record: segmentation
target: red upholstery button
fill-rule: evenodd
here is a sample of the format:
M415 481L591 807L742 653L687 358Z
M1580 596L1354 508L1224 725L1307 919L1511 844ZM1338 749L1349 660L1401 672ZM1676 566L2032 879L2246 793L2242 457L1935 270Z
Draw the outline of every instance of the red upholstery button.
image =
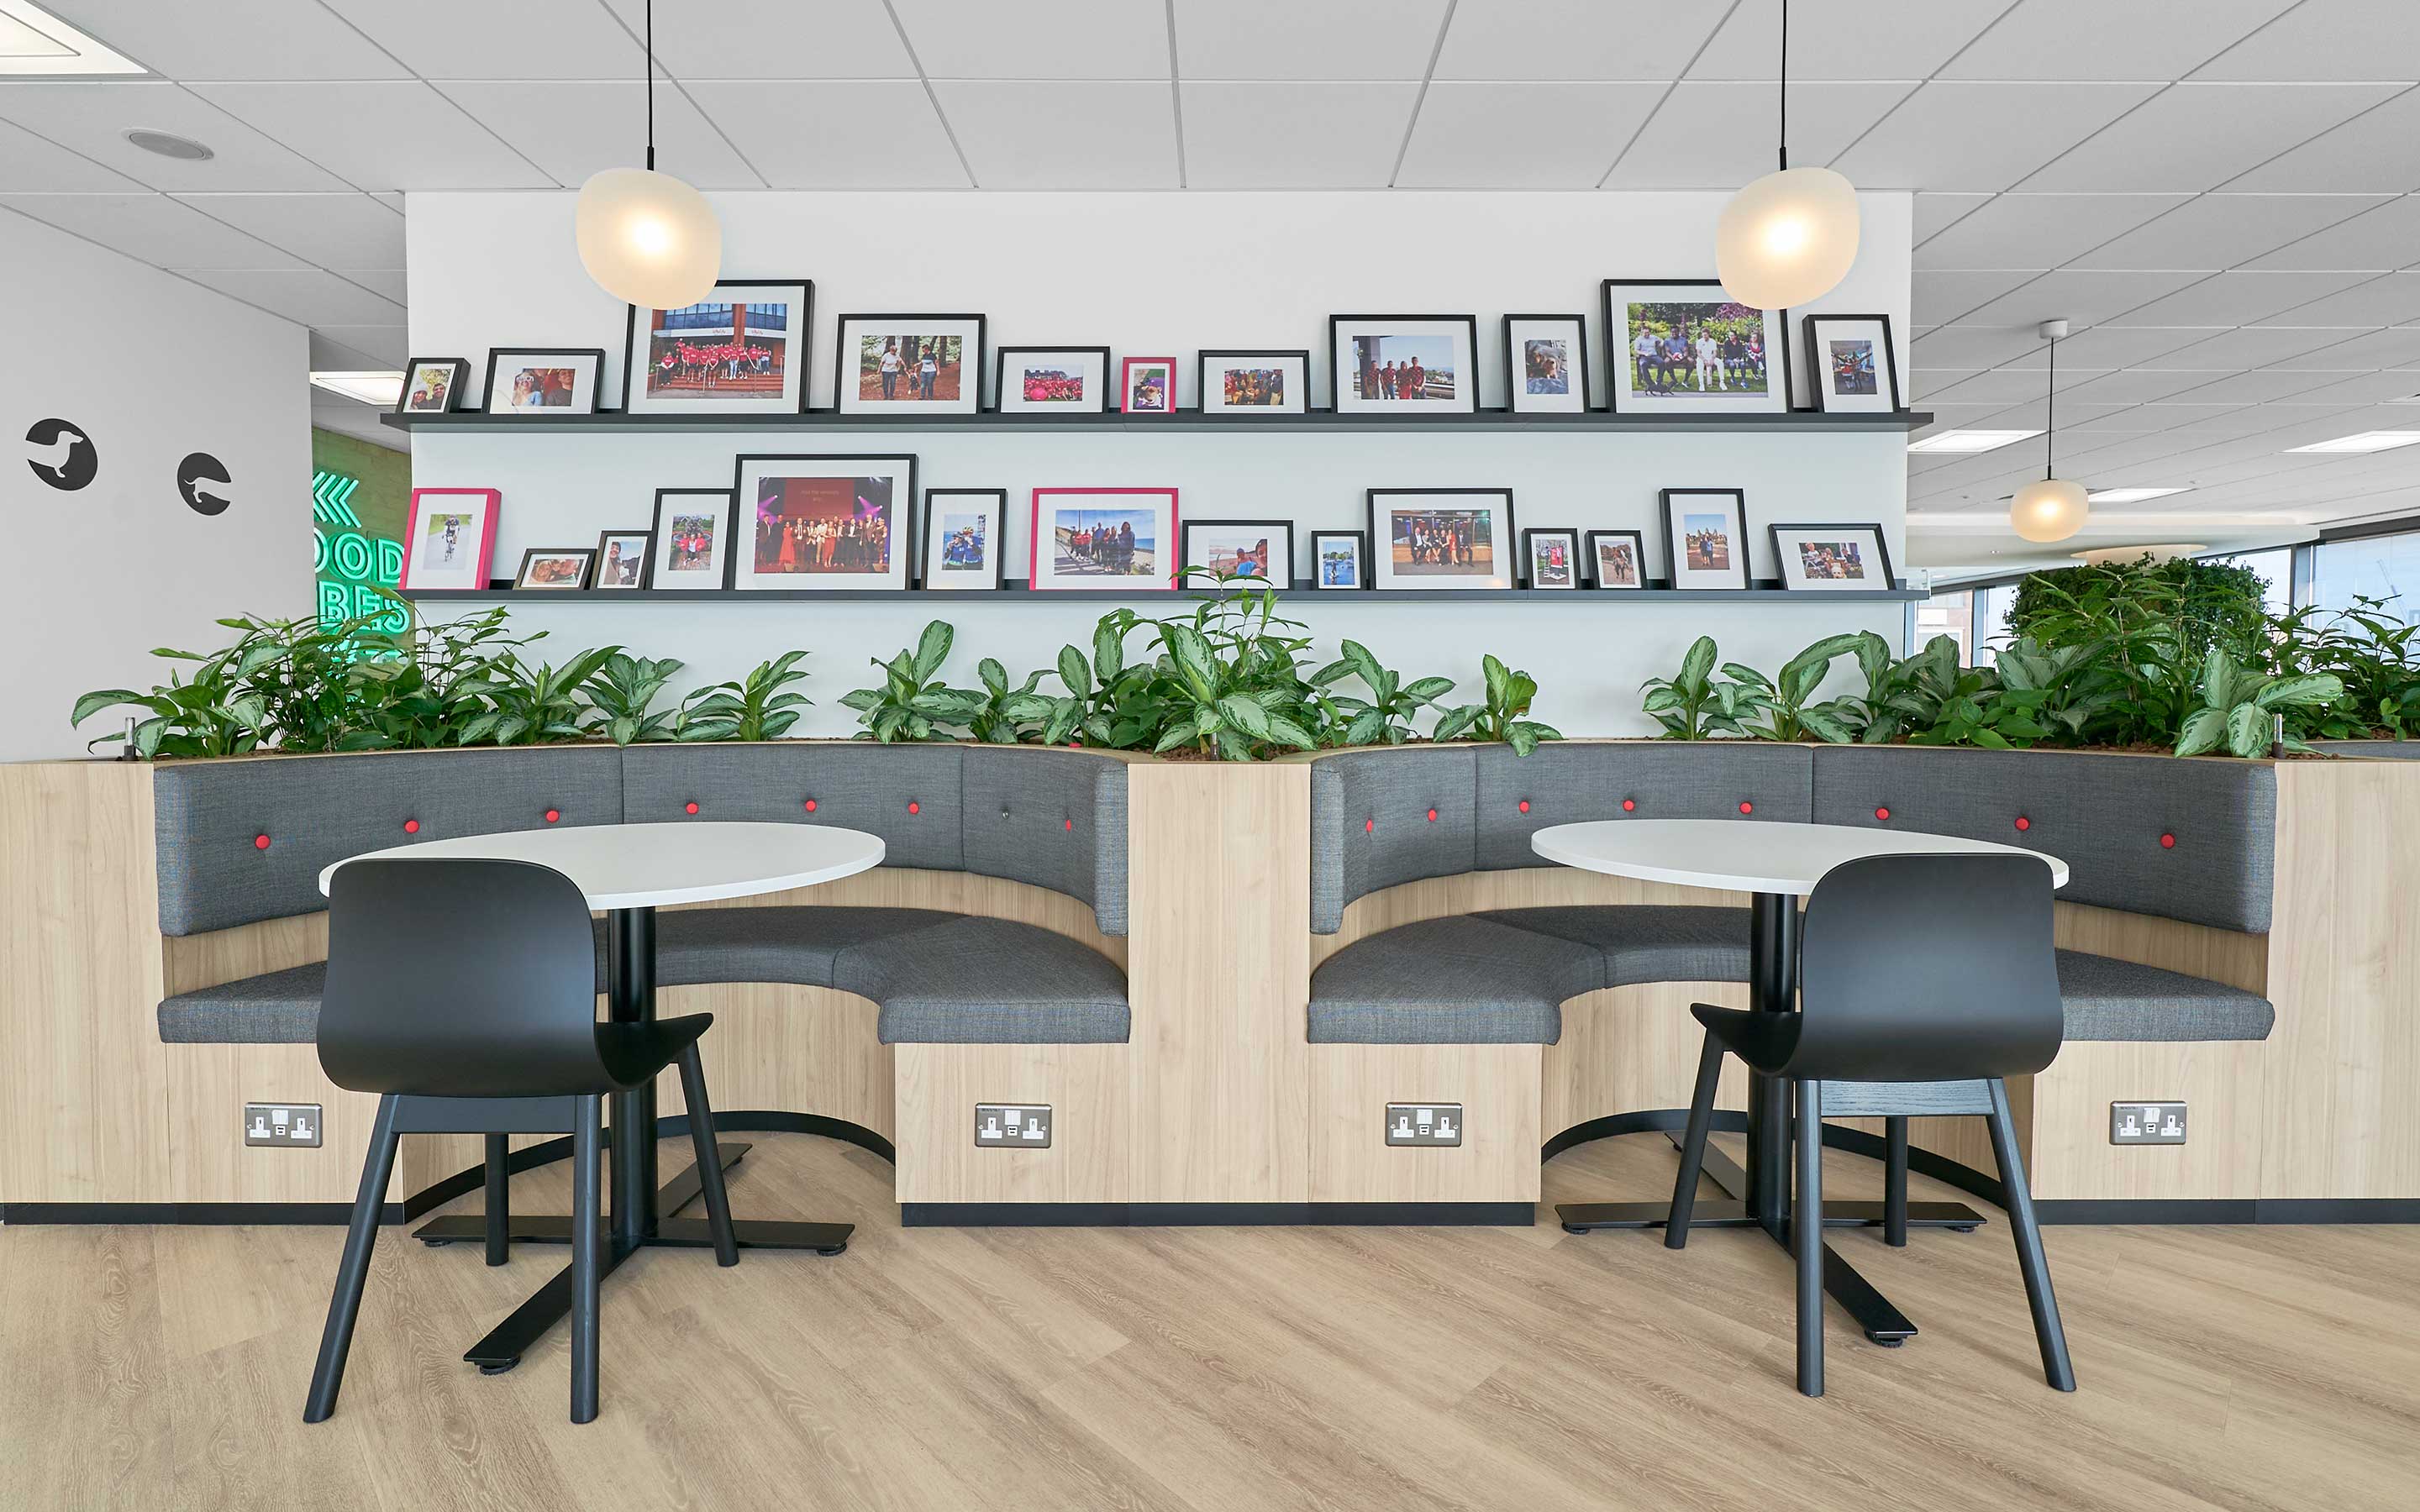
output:
M2030 819L2020 814L2014 821L2014 827L2021 832L2030 829Z
M2171 833L2163 833L2160 838L2160 843L2163 848L2173 849L2176 844L2176 837Z
M558 822L560 818L560 810L553 809L550 809L545 811L545 821L551 824Z
M421 826L416 819L407 819L402 827L407 834L416 834Z
M1753 813L1753 803L1748 800L1742 800L1738 806L1739 811L1744 814Z
M804 801L803 807L805 811L812 812L815 811L817 808L817 801L810 797Z
M1374 832L1374 819L1365 819L1365 834L1371 834Z
M271 847L271 837L266 834L258 834L254 842L256 849L264 851Z
M1528 800L1524 799L1519 801L1518 808L1519 811L1525 813L1528 812L1530 808Z
M1428 822L1435 823L1438 817L1438 811L1434 807L1426 810L1426 817Z
M1628 798L1624 798L1620 805L1624 811L1631 811L1635 810L1636 806L1635 800Z
M1879 821L1887 821L1890 817L1890 810L1886 807L1878 807L1874 811L1875 818Z
M919 803L911 800L908 806L908 811L912 815L917 814L921 812L921 808Z
M1072 817L1064 821L1064 829L1068 832L1072 832L1073 828Z
M690 801L685 805L685 811L692 815L696 814L701 810L698 802Z

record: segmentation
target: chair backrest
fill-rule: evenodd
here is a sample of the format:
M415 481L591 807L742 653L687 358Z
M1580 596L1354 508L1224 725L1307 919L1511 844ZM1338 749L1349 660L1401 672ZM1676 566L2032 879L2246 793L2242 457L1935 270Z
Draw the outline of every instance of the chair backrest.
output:
M613 1084L596 1044L597 951L586 901L569 878L547 866L496 859L386 858L347 862L331 879L329 965L317 1035L321 1066L334 1084L356 1091L459 1097L551 1096L608 1090Z
M2038 858L2018 855L1884 855L1845 863L1823 875L1807 902L1801 946L1801 1014L1795 1049L1778 1073L1814 1079L1897 1081L1957 1080L2031 1073L2050 1064L2063 1042L2063 1011L2055 970L2051 869Z

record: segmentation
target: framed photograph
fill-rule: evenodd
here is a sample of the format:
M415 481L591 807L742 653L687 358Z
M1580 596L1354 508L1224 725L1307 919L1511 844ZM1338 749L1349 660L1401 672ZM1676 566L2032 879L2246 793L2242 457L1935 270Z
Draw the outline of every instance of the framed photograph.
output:
M1803 319L1807 368L1818 409L1837 413L1890 413L1900 408L1890 324L1887 315L1850 315L1816 314Z
M1291 521L1193 521L1187 522L1183 529L1183 564L1188 568L1207 568L1219 579L1255 579L1280 589L1292 587L1293 529Z
M1769 527L1782 586L1791 591L1822 592L1884 591L1895 587L1886 545L1878 523L1843 524L1776 524Z
M923 550L920 586L928 591L996 591L1001 587L1004 541L1005 489L927 489L923 508Z
M1586 533L1587 556L1590 563L1593 587L1602 590L1641 590L1647 588L1642 532L1633 531L1592 531Z
M652 547L643 571L643 587L651 590L721 590L726 585L728 552L733 518L733 495L727 490L658 489L655 498Z
M551 592L576 592L587 589L597 555L593 548L534 548L527 549L513 585L514 589Z
M1781 412L1789 404L1782 314L1732 302L1716 280L1605 281L1605 326L1615 361L1609 392L1616 412L1727 414Z
M1470 316L1330 315L1333 407L1336 412L1397 415L1476 412L1475 317Z
M626 331L624 410L631 414L797 414L806 410L808 364L813 321L813 283L807 280L721 280L702 301L676 311L629 307Z
M592 414L597 412L597 389L604 355L601 348L499 348L490 351L486 377L485 411L491 414L540 413L560 414Z
M840 316L836 378L837 409L845 415L970 414L978 412L985 342L985 316L975 315L845 315Z
M1665 527L1668 582L1675 589L1746 590L1750 585L1742 489L1661 489L1659 495Z
M1030 585L1033 591L1091 591L1152 592L1174 590L1174 569L1166 548L1176 541L1178 492L1177 488L1040 487L1034 489Z
M490 488L416 487L411 495L398 588L417 592L487 590L500 503L500 491Z
M466 359L416 357L408 362L396 410L399 414L443 413L460 409L469 365Z
M1367 562L1367 536L1361 532L1315 532L1312 536L1314 563L1313 585L1316 590L1359 591L1369 587Z
M1534 528L1522 532L1522 558L1529 589L1552 591L1576 590L1579 585L1579 559L1577 532L1572 530Z
M998 349L993 406L1001 413L1104 413L1108 410L1109 351L1107 347L1004 347Z
M1511 411L1517 413L1582 413L1588 409L1588 363L1584 318L1577 315L1507 315L1503 318Z
M1310 353L1306 350L1204 350L1198 354L1198 386L1200 409L1205 415L1306 414L1308 408Z
M1510 589L1515 586L1515 570L1505 551L1515 540L1512 490L1505 488L1373 489L1368 490L1369 535L1374 551L1370 582L1374 590L1428 589L1465 590Z
M646 587L646 569L651 552L651 533L644 530L601 532L595 557L596 564L591 586L596 591L638 591Z
M1134 357L1124 358L1121 367L1121 409L1123 413L1164 416L1173 413L1175 407L1175 363L1173 358Z
M733 494L739 506L741 536L730 553L728 586L737 591L908 590L916 462L914 455L811 455L738 456Z

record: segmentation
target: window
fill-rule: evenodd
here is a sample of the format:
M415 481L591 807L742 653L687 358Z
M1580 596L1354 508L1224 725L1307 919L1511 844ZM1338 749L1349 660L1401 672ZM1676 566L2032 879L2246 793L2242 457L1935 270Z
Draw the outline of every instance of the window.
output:
M2249 568L2264 580L2264 609L2271 616L2281 616L2291 610L2293 596L2294 551L2289 546L2273 548L2202 559L2217 565Z
M2420 610L2420 532L2325 542L2311 548L2309 602L2324 609L2342 610L2352 607L2356 596L2390 600L2400 598L2397 611L2407 614Z

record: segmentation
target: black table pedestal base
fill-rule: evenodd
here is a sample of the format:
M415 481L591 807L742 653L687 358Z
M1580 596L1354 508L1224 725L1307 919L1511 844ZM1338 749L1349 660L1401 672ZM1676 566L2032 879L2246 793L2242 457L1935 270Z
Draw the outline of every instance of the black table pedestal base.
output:
M486 1236L485 1213L473 1212L445 1215L430 1219L413 1231L413 1237L433 1247L458 1242L483 1241ZM506 1237L510 1242L569 1243L570 1217L566 1214L513 1214L508 1218ZM700 1176L692 1165L658 1189L655 1211L668 1215L680 1211L700 1196ZM719 1141L717 1147L723 1168L732 1169L753 1146L749 1142Z

